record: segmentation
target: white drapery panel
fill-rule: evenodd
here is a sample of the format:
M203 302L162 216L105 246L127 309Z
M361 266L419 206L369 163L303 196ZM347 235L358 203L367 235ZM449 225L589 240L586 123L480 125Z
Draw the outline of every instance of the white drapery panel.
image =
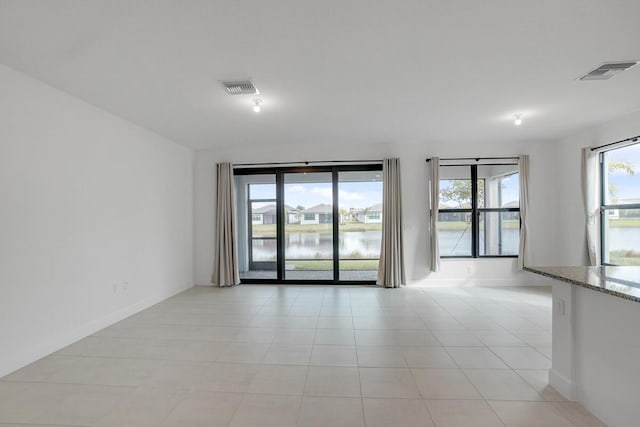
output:
M402 206L401 189L400 162L398 158L383 159L383 202L382 235L381 251L379 263L377 284L390 288L399 287L405 284L404 259L403 254Z
M529 155L522 155L518 157L519 173L519 179L520 185L519 189L520 203L520 217L521 225L520 229L519 248L517 262L517 266L519 270L523 269L529 256L528 233L528 225L527 221L528 205L529 159Z
M214 270L212 279L212 283L221 287L236 285L240 283L237 256L236 228L235 209L235 201L233 181L233 171L231 163L217 163L217 182L216 215L214 253Z
M434 272L440 271L440 259L438 233L437 225L439 206L439 157L432 157L430 160L430 186L429 184L430 192L429 196L430 204L430 269Z
M587 252L590 265L595 266L600 265L600 254L598 250L599 199L598 193L599 187L599 176L598 172L599 160L599 153L588 148L582 148L582 191L586 220L586 238Z

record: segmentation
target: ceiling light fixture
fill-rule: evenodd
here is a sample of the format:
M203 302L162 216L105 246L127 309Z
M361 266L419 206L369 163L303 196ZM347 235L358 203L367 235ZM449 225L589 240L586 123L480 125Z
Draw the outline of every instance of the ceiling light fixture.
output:
M255 99L254 102L253 110L255 113L259 113L261 110L261 106L262 100L260 99Z
M516 114L515 116L514 114L514 123L516 126L520 126L522 123L522 116L520 114Z

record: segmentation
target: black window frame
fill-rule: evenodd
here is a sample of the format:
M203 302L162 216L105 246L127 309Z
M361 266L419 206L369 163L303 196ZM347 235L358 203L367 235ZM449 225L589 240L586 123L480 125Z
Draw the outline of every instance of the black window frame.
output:
M254 240L273 240L277 242L277 236L271 237L257 237L253 236L253 203L272 203L277 206L277 199L251 199L251 184L248 184L249 186L247 203L248 227L247 235L248 241L248 248L249 264L251 269L256 269L260 268L266 270L275 270L277 266L276 262L264 261L255 261L253 257L253 244ZM264 215L261 216L264 220Z
M605 169L605 155L609 152L635 145L640 145L640 143L635 143L633 144L629 144L604 150L599 153L600 193L600 206L599 210L600 216L600 259L602 265L611 266L619 266L623 264L614 264L609 262L605 262L606 256L606 233L605 218L609 211L616 210L635 210L640 209L640 203L620 204L607 204L607 185L606 178L608 173Z
M470 167L471 193L471 208L463 208L459 209L455 208L442 209L438 209L438 213L463 213L471 215L471 255L440 255L441 258L448 259L463 259L492 258L517 258L518 254L500 254L480 255L479 220L482 213L496 212L500 213L505 212L516 212L520 213L520 207L516 208L482 208L478 206L478 166L506 166L513 165L517 167L518 163L495 163L489 164L486 163L482 164L462 164L440 165L440 168L447 167ZM523 224L520 216L519 230ZM483 185L484 191L486 191L486 185ZM501 226L498 231L501 233ZM487 241L485 236L485 243ZM484 180L484 178L479 179Z

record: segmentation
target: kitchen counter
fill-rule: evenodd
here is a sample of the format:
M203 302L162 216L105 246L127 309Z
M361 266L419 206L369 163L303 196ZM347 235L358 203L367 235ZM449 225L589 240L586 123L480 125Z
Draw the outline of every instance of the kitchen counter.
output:
M569 283L629 300L640 302L640 266L601 266L597 267L575 266L568 267L558 266L552 267L525 267L524 270Z
M640 363L640 336L639 332L640 316L640 266L557 267L526 267L527 271L551 278L552 292L552 364L549 374L549 384L570 400L577 400L587 409L611 427L638 426L637 412L640 405Z

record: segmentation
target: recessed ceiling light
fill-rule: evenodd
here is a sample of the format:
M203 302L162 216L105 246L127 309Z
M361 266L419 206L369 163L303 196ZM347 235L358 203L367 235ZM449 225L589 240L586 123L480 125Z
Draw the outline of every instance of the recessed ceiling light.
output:
M520 126L522 123L522 116L520 114L516 114L515 116L514 114L514 123L516 126Z
M255 99L254 102L253 110L255 113L259 113L261 110L261 106L262 100L260 99Z

